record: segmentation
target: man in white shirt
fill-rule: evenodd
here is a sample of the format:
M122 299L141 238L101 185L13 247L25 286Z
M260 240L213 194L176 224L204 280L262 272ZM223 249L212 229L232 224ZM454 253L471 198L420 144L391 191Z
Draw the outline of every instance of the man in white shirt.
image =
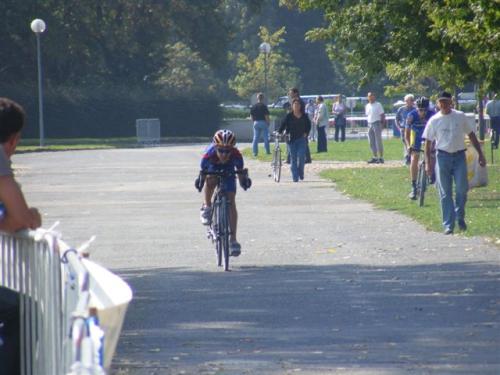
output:
M382 129L385 125L385 115L384 110L381 104L375 100L375 95L369 91L368 96L368 102L365 107L365 113L367 117L368 127L368 135L370 147L373 155L372 159L367 162L369 163L384 163L383 154Z
M322 96L318 96L316 99L316 105L317 107L313 123L317 126L318 141L317 144L317 152L319 153L323 152L327 152L327 138L326 131L328 124L329 117L327 108L325 104Z
M467 174L465 137L467 134L479 157L479 164L484 167L486 162L479 143L474 133L475 125L468 122L465 113L452 109L452 95L447 92L442 92L438 100L440 111L429 120L422 136L425 140L426 173L430 176L432 172L430 160L432 141L436 142L437 155L436 160L436 181L440 200L442 215L442 221L445 234L452 234L454 230L455 220L457 220L459 229L465 231L467 227L465 220L465 205L467 198L468 185ZM453 199L453 181L455 181L455 203Z

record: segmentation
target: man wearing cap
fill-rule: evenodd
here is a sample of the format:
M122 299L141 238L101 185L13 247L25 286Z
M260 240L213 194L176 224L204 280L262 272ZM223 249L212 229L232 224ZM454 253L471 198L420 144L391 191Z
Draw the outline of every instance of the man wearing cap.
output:
M479 156L479 164L484 167L486 162L479 143L474 132L475 128L474 124L470 124L463 112L452 109L452 95L447 92L442 92L438 99L440 111L429 120L422 136L425 140L426 171L429 177L432 173L430 160L432 141L436 142L437 155L436 160L436 180L441 205L444 234L452 234L457 220L459 229L465 231L467 227L465 220L465 204L467 199L468 183L467 176L465 135L467 135ZM453 181L455 181L455 202L453 198Z

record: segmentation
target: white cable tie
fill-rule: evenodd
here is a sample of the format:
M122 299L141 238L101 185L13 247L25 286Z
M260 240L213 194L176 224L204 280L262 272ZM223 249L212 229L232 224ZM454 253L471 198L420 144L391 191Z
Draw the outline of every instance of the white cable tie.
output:
M88 251L86 251L89 247L92 242L96 239L96 235L92 235L89 240L88 240L78 247L77 250L78 254L85 258L88 258L90 254L90 252Z
M57 238L61 238L61 233L54 230L60 223L60 221L56 221L49 229L40 228L36 228L34 237L36 241L40 241L45 235L49 234Z

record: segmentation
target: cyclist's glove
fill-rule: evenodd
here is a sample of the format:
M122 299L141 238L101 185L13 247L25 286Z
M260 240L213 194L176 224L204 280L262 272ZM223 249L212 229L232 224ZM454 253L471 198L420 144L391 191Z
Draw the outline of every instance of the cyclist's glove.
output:
M246 190L251 187L252 183L251 179L249 177L245 177L241 182L240 180L240 186L245 190Z
M201 175L195 179L195 183L194 184L196 189L200 192L202 191L204 184L204 177L203 179Z

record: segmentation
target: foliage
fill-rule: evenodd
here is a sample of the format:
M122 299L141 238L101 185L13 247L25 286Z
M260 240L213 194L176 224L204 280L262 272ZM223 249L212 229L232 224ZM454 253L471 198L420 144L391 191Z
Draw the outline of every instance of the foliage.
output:
M174 44L165 46L165 64L154 77L154 83L159 87L159 91L168 97L172 92L177 93L189 94L204 93L215 94L220 84L214 76L213 71L207 63L201 58L199 53L191 50L188 46L181 42L178 42Z
M500 17L497 1L479 0L403 0L393 1L377 0L373 1L341 0L332 1L316 0L280 0L283 5L300 7L303 11L316 8L324 10L327 26L310 30L306 36L312 40L326 40L329 44L329 54L332 60L339 61L345 66L347 72L360 75L361 84L385 71L391 78L408 85L424 88L426 80L437 81L441 87L451 89L471 81L481 83L484 88L496 89L500 88L499 81L500 57L498 48L500 35L498 26Z
M449 53L445 57L445 61L452 60L453 46L458 45L463 48L465 62L471 73L475 82L482 83L482 88L496 90L500 88L500 7L499 1L479 0L442 0L436 4L435 0L423 0L423 7L428 13L428 17L432 23L430 37L441 42L443 47Z
M271 51L269 54L259 53L254 59L243 53L238 53L236 60L236 64L238 69L238 73L233 79L229 80L229 86L236 91L241 98L248 98L253 94L260 91L264 92L265 88L265 74L267 69L267 80L268 96L272 98L278 96L287 91L289 87L300 86L300 80L298 68L292 66L292 62L290 56L282 51L280 45L284 42L285 28L283 27L272 33L265 27L260 27L259 36L262 42L268 42L271 46Z
M164 45L182 42L196 52L205 63L212 67L217 67L226 62L226 51L232 26L224 20L222 0L207 0L200 2L185 0L174 0L166 2L151 0L134 1L130 0L89 0L84 2L73 0L27 0L20 3L13 0L5 0L0 3L0 11L8 21L0 23L0 77L5 83L24 79L23 75L29 66L33 66L34 37L29 27L29 20L33 19L33 13L45 20L48 29L41 35L44 60L45 79L52 85L64 84L69 81L75 84L91 84L95 86L126 81L133 85L147 85L149 77L164 67Z

